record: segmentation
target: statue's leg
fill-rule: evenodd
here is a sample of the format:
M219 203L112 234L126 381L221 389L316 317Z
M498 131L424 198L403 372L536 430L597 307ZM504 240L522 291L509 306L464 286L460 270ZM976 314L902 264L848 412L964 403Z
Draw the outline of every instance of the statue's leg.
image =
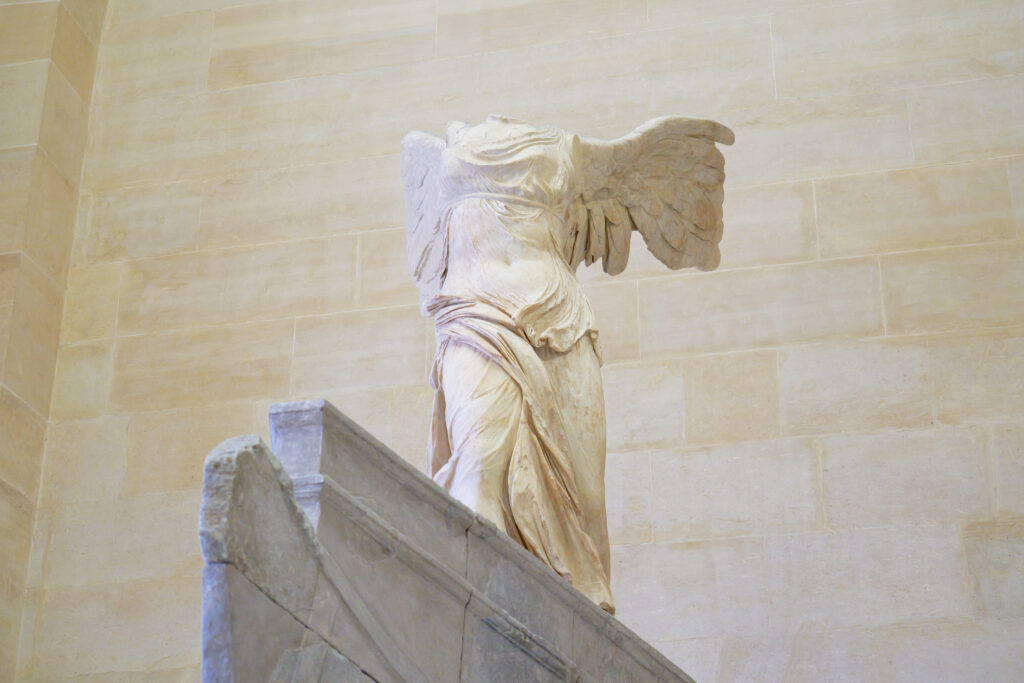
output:
M506 483L509 464L518 433L522 403L521 391L503 370L470 347L449 343L442 360L441 387L446 403L445 416L452 457L434 476L435 481L448 490L451 495L508 533L512 526Z
M591 338L587 334L572 349L562 354L545 349L538 350L548 370L557 393L556 398L565 423L575 479L584 515L584 528L595 544L606 574L610 576L610 554L605 503L605 481L606 438L604 400L599 361Z

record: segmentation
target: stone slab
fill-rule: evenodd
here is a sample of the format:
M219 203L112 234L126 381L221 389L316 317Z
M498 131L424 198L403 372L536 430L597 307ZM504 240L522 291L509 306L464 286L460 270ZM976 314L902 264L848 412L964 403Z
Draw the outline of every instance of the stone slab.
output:
M331 479L388 522L419 543L422 548L458 574L465 573L466 543L465 532L473 522L473 513L448 496L443 490L417 471L324 399L272 405L270 411L271 437L275 455L279 453L284 467L294 478L321 475Z
M693 681L675 666L484 519L478 517L324 401L276 405L271 410L272 434L285 466L254 436L231 438L212 452L206 463L200 534L207 565L204 576L204 681L247 680L292 680L419 681ZM252 644L266 638L265 649ZM249 627L239 628L239 614Z

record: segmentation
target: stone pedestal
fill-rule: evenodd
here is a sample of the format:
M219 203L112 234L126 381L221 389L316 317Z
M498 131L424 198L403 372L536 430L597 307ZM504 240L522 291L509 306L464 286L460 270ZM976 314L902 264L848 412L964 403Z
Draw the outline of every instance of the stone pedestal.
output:
M203 592L203 681L556 681L692 681L688 676L489 523L466 508L323 400L274 405L270 414L274 455L255 435L229 439L211 453L206 463L200 533L206 563Z

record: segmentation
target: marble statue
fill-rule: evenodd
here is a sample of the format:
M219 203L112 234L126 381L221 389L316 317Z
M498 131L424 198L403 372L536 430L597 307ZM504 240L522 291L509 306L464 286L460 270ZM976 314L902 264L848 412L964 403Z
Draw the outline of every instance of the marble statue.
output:
M605 421L598 338L593 314L574 270L602 259L605 272L619 274L627 263L631 232L638 229L652 253L670 268L714 269L719 264L725 160L714 143L732 144L733 132L716 122L678 117L656 118L617 140L604 141L493 114L480 124L449 123L444 139L420 132L409 133L402 142L402 169L407 209L407 243L410 268L419 289L423 313L435 318L437 349L429 380L436 391L429 449L429 474L455 497L515 539L602 608L615 611L609 584L610 563L604 491Z

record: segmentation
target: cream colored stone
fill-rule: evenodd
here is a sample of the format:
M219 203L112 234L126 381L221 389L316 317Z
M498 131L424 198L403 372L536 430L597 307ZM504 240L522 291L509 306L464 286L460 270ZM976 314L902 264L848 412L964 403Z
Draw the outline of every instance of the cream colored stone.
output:
M82 99L65 77L55 66L51 64L47 81L46 92L39 131L39 145L46 153L59 172L76 188L79 184L85 149L89 117L88 103Z
M74 234L77 238L72 241L69 264L71 268L86 266L86 262L83 245L85 236L87 232L88 220L92 205L92 193L81 189L77 195L76 210L74 218Z
M0 478L23 496L26 500L36 501L46 426L46 421L28 405L4 387L0 386L0 434L5 435L0 441Z
M289 320L195 329L121 338L115 350L114 371L110 402L113 412L128 412L176 408L241 399L286 395L290 373L288 360L291 353L294 323Z
M384 2L362 7L351 7L323 0L301 0L291 5L261 4L230 8L217 12L210 65L210 88L234 87L256 83L428 60L434 56L436 19L433 3L418 0L409 2Z
M984 431L977 429L916 432L902 431L885 434L830 437L824 440L823 472L828 522L832 527L875 526L912 523L930 523L983 518L989 514L990 504L987 480Z
M8 340L11 329L11 320L14 308L13 304L0 305L0 340ZM0 345L0 376L2 376L6 359L6 345Z
M68 11L84 32L87 39L94 45L99 44L108 2L108 0L61 0L62 7Z
M97 48L88 38L80 25L62 4L58 14L52 54L53 63L64 75L85 103L90 101L96 68Z
M16 591L21 591L25 585L25 574L30 548L32 520L34 509L32 502L4 481L0 479L0 587L11 587Z
M133 187L94 193L88 217L87 233L78 239L83 245L84 256L91 262L134 259L166 255L194 250L197 245L201 206L200 187L194 183L177 183L164 185Z
M118 291L122 268L121 264L101 264L72 269L69 273L66 294L66 304L61 329L61 342L65 344L100 338L110 337L114 334L117 310Z
M0 151L0 253L18 250L23 247L25 213L28 195L32 180L33 166L36 148L31 147L18 149Z
M915 252L881 257L881 269L888 334L932 332L978 327L1018 325L1024 318L1024 244L1009 243Z
M48 74L50 62L47 58L35 61L24 62L0 67L0 90L6 94L0 102L0 149L34 144L38 141Z
M33 165L32 186L28 194L25 221L25 250L53 281L62 285L66 280L74 228L74 217L76 208L74 187L62 176L49 160L45 153L36 153Z
M396 387L392 393L392 402L390 410L390 440L385 441L392 449L420 471L426 471L432 413L435 391L427 385L420 383L412 387Z
M0 675L10 678L14 677L16 670L16 662L19 646L19 630L21 625L22 605L22 592L12 586L0 584Z
M722 683L745 680L784 680L790 653L790 639L789 633L774 631L753 637L726 636L722 640L717 682Z
M1020 580L1024 572L1024 522L1017 520L981 522L966 525L964 529L964 544L973 592L978 611L987 616L997 618L1024 618L1024 581Z
M327 42L338 38L368 36L430 26L435 22L434 3L420 0L387 0L372 7L345 7L323 0L298 0L289 11L273 4L250 3L245 6L225 7L217 12L215 29L216 49L263 48L270 52L285 34L292 41Z
M14 314L14 304L0 305L0 339L7 340L10 336L10 330L11 326L10 319ZM7 347L0 345L0 376L3 376L4 366L7 359Z
M107 413L111 381L114 343L111 339L61 347L57 355L51 416L55 419L65 419L97 417Z
M111 24L124 24L141 20L165 17L200 11L215 10L237 6L239 0L181 0L170 5L162 0L135 0L128 4L116 3L110 9L112 17ZM276 0L254 0L245 4L261 4L267 2L272 2Z
M1018 157L1007 161L1011 199L1017 228L1016 232L1017 238L1024 238L1024 157Z
M705 22L712 20L735 19L769 14L774 3L770 0L721 0L712 5L696 0L647 0L648 22L651 27L658 27Z
M131 581L56 589L46 592L40 609L38 625L39 632L32 657L33 672L42 677L67 677L96 673L154 670L158 668L176 668L195 664L200 659L200 640L197 626L200 622L200 580L197 572L187 577L148 581Z
M209 180L203 184L202 215L198 246L204 248L289 240L400 225L403 221L400 179L396 155L236 175Z
M801 440L777 440L716 447L697 451L669 451L651 454L653 540L660 543L740 535L753 535L813 530L821 526L817 452L811 443Z
M184 490L198 490L201 484L203 458L228 434L251 433L255 428L252 404L248 402L234 402L134 414L130 416L127 432L127 466L126 493L134 494ZM266 423L265 410L261 422Z
M638 120L657 112L678 112L718 118L739 108L764 106L774 99L771 65L771 41L767 16L756 20L726 24L704 23L650 32L628 33L543 45L533 45L515 50L487 52L465 58L470 80L456 85L459 101L468 112L485 104L490 111L513 111L537 121L553 121L588 134L611 137L627 133ZM585 26L571 27L559 20L558 25L571 33ZM544 97L513 94L537 92L540 87ZM615 106L607 106L610 92L615 92ZM507 74L508 80L492 78L494 73ZM614 13L613 3L601 3ZM683 63L690 65L684 71L677 66ZM735 121L731 116L724 122L730 125ZM511 63L522 64L509 71Z
M721 646L721 639L690 639L686 640L656 641L649 643L667 657L696 681L715 681L719 665Z
M0 305L5 306L13 306L17 295L19 280L19 270L23 256L19 252L12 253L0 254Z
M936 413L939 421L947 423L975 422L986 419L1017 420L1024 412L1024 343L1024 337L1018 332L1013 334L971 337L967 336L943 337L934 339L931 344L931 361L934 369Z
M710 114L723 102L760 103L772 96L770 64L761 58L769 53L767 22L757 26L715 27L685 27L655 44L636 35L614 40L603 39L522 49L522 61L515 54L491 53L486 55L275 83L255 88L235 88L179 101L172 110L155 100L117 108L101 108L93 138L95 151L90 186L236 173L245 170L322 162L367 155L395 153L395 138L412 127L441 126L454 110L482 117L490 111L515 111L539 120L582 121L587 127L615 122L624 127L651 111L689 110L699 100ZM555 100L543 106L524 107L520 93L541 82L547 83L545 89ZM634 103L612 108L604 106L610 82L618 82ZM634 90L639 68L654 69L661 86L651 92ZM681 62L694 63L694 69L685 73L673 66ZM148 161L157 153L168 162L156 167ZM245 149L245 155L224 156L223 149ZM428 109L404 106L411 101L423 102ZM509 72L509 64L521 63L523 68ZM494 73L508 74L496 80Z
M993 469L992 476L994 483L994 510L997 516L1024 516L1024 424L1003 424L992 426L992 437L991 446Z
M636 0L602 0L596 1L566 0L561 2L524 2L511 5L507 3L496 8L481 6L452 11L443 4L437 18L438 56L462 55L538 44L538 35L546 34L549 41L596 36L607 37L636 31L644 27L646 20L646 8L643 2ZM553 25L559 27L555 33L550 30Z
M414 307L399 307L297 319L296 323L291 394L301 396L330 391L412 384L424 381L426 374L423 347L425 336L418 312Z
M842 680L852 671L857 671L863 680L878 680L911 683L918 681L956 681L1011 680L1024 663L1019 643L1024 634L1020 620L986 620L978 622L946 619L906 624L896 624L887 628L831 630L809 627L794 636L786 680L796 683L814 683L827 680Z
M932 363L924 343L908 341L847 343L797 348L780 353L779 373L781 431L785 435L837 433L894 427L899 428L923 427L930 424L932 416Z
M12 391L28 403L41 415L47 415L50 407L50 395L53 382L62 304L61 293L50 279L28 258L21 256L19 261L17 287L10 319L10 333L4 365L3 381Z
M686 434L688 444L715 443L767 438L779 434L779 390L776 352L756 352L696 357L686 360L683 367L686 392Z
M1024 153L1024 128L1021 124L1021 113L1024 109L1024 75L1013 75L999 78L987 78L940 86L909 90L908 100L916 161L926 163L978 160L990 157Z
M605 476L606 488L606 500L609 540L612 545L648 543L652 540L652 485L651 454L642 452L621 454L608 453Z
M112 22L103 39L103 49L100 53L97 68L100 78L93 100L106 104L119 104L152 98L164 99L197 94L206 89L213 24L213 12L197 11L175 16L151 18L130 23Z
M405 252L406 231L402 228L394 229L360 233L358 237L358 257L359 263L357 271L359 275L358 303L360 308L373 308L414 304L419 300L415 284L408 276L408 264Z
M289 165L300 166L375 155L395 154L395 141L402 131L381 114L382 124L340 106L348 98L362 102L371 95L355 90L365 86L352 74L314 79L303 79L250 88L236 88L196 97L156 98L96 107L95 125L90 132L91 157L87 175L88 187L103 187L220 176ZM245 149L245 154L224 154L227 149ZM163 160L162 164L149 163L155 154Z
M127 418L120 416L105 416L87 420L68 420L51 423L48 433L46 463L42 488L41 505L51 507L80 501L97 500L119 496L124 490L127 465Z
M1006 182L1006 170L1001 160L976 164L923 168L814 181L822 255L827 256L866 254L1014 238L1015 231L1010 196Z
M638 296L636 282L604 282L600 284L585 286L584 291L594 313L598 331L603 363L607 364L640 360L638 317Z
M119 332L138 332L201 325L231 323L328 312L353 307L356 240L351 235L331 238L181 255L126 263L122 280L117 323Z
M810 182L801 182L732 189L727 194L723 210L726 228L721 246L723 256L721 268L727 268L814 260L817 254L814 201Z
M60 505L54 508L49 538L46 584L52 588L108 583L112 570L121 582L189 577L197 575L202 563L199 545L195 540L199 509L199 490L157 493L114 499Z
M37 2L29 4L6 4L0 7L0 65L49 58L54 35L54 28L57 18L58 2Z
M681 445L685 438L686 413L683 368L680 362L654 363L606 366L603 373L607 420L607 442L609 452L629 451L652 447Z
M884 625L895 622L942 618L968 618L972 611L958 525L926 525L794 534L683 543L615 547L612 578L620 609L619 618L642 637L665 640L783 632L810 623L831 627ZM679 605L686 605L689 618L679 618Z
M824 94L868 92L961 81L1019 72L1024 65L1024 13L1013 2L976 3L966 6L954 0L905 0L896 4L875 0L854 6L850 4L812 4L773 13L774 63L780 97L797 97L806 93Z
M13 681L19 644L19 636L25 583L25 570L30 550L33 507L31 502L0 479L0 675Z
M707 275L653 279L640 282L641 351L644 357L750 348L842 337L875 335L882 333L882 317L877 268L874 260L857 259L722 272Z
M730 123L739 133L744 143L729 154L729 179L733 185L758 184L906 167L914 162L905 96L901 93L881 93L859 96L805 97L747 109L731 117Z

